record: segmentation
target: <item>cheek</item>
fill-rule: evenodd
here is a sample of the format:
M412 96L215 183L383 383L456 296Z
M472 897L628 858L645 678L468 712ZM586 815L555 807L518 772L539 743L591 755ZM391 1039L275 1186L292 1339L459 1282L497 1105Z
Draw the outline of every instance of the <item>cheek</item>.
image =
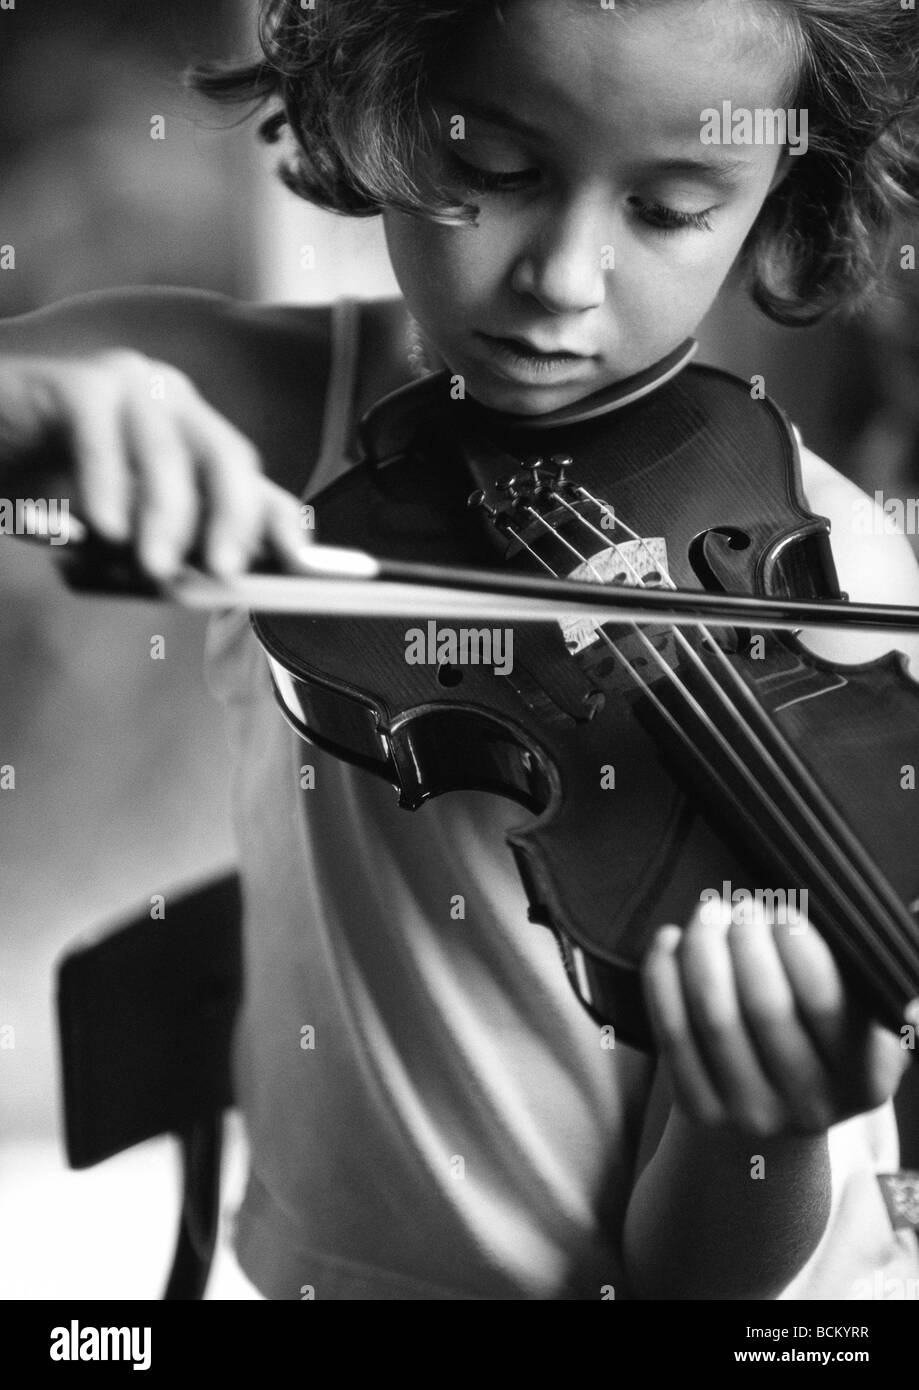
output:
M487 223L478 227L445 227L396 213L385 213L384 220L387 243L394 272L410 309L421 311L427 306L449 305L456 310L466 303L471 307L489 299L495 292L507 272L509 238L500 235L500 229Z
M654 302L661 305L670 305L674 311L681 305L689 309L700 307L705 312L728 275L742 248L755 218L742 214L724 219L714 231L702 233L685 239L674 237L661 254L645 259L647 247L636 248L636 253L643 263L637 281L645 286Z

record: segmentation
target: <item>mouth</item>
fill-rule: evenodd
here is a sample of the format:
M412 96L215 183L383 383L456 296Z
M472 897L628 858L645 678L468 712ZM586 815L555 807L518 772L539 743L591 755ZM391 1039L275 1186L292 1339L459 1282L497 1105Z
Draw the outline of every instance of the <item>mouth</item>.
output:
M555 385L567 380L583 379L591 373L600 359L594 355L554 346L548 349L521 338L495 336L477 332L474 337L485 347L492 364L515 381L543 381Z

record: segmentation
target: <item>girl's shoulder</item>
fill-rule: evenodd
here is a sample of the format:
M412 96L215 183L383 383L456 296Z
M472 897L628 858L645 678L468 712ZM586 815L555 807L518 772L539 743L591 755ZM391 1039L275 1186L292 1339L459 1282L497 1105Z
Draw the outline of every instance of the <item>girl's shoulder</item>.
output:
M831 545L841 588L853 601L919 606L919 563L908 538L898 530L875 499L867 495L860 487L806 447L801 447L801 462L804 491L812 511L829 519ZM880 656L895 647L909 656L913 674L919 676L919 639L915 635L883 632L808 634L807 643L833 660L858 662Z

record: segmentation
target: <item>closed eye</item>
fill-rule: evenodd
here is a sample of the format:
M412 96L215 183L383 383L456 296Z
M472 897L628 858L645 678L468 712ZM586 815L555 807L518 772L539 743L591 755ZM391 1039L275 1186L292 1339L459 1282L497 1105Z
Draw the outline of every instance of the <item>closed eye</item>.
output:
M537 184L542 176L538 168L502 171L489 170L473 164L449 150L447 159L470 192L498 194L510 194L530 189ZM632 197L629 202L644 223L663 233L674 233L684 230L712 231L711 215L718 205L696 212L686 212L658 202Z
M649 202L633 196L629 201L641 220L657 230L665 233L686 230L712 231L711 214L718 209L716 205L698 212L685 212L657 202Z
M449 150L449 159L462 181L470 191L485 193L511 193L532 187L541 177L539 170L534 168L510 171L496 171L484 169L460 158L455 152Z

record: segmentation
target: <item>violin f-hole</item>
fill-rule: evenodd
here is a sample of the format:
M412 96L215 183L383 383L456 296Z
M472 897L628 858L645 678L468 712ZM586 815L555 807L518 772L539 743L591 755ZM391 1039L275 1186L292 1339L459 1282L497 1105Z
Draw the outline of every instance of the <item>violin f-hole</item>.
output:
M742 590L748 587L747 562L740 558L749 549L753 542L749 533L738 527L725 525L711 528L697 535L689 545L688 555L693 571L706 590L725 592Z
M752 537L742 528L725 525L711 528L697 535L689 546L688 555L693 571L707 591L728 592L743 590L748 582L746 575L746 560L742 558L752 545ZM726 630L718 624L716 631L723 649L736 654L748 650L752 641L752 632L745 628L731 628ZM707 639L702 645L709 646Z

